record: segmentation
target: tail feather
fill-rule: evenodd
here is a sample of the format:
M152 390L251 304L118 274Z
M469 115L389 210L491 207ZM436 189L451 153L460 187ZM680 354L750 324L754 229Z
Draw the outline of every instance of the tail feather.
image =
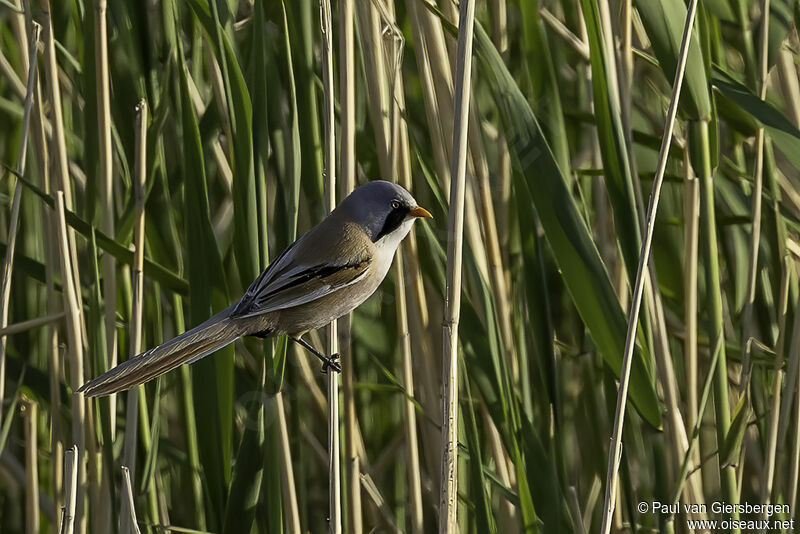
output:
M195 361L233 342L244 333L235 320L230 319L227 314L219 313L204 323L158 346L128 360L83 385L78 391L89 397L105 396L132 388L150 380L183 364Z

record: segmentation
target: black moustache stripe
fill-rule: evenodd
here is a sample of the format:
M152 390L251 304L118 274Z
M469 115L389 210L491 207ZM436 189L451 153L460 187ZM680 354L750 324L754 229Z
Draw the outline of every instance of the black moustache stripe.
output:
M381 230L371 241L376 242L384 236L394 231L402 224L411 209L406 206L400 206L392 210L387 217Z

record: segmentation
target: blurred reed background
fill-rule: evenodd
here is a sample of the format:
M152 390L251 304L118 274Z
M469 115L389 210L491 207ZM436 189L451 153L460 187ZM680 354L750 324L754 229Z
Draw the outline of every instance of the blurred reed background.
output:
M797 26L800 4L789 0L707 0L699 4L691 40L681 40L688 8L677 0L462 0L466 17L474 6L474 40L457 61L459 6L447 0L343 0L332 3L331 48L323 47L319 3L310 1L216 0L120 2L101 0L0 0L0 253L5 257L0 288L0 530L6 534L52 532L324 532L370 532L437 532L440 524L463 533L687 532L685 520L713 515L639 513L639 501L787 503L795 510L800 462L800 294L797 259L800 255L800 93ZM381 177L406 186L435 218L416 225L379 292L335 328L311 337L318 348L337 340L343 357L340 424L340 513L328 483L328 381L315 361L283 340L246 340L116 398L87 401L71 393L86 379L202 321L237 298L262 268L356 185ZM640 249L646 237L646 201L658 175L664 179L632 356L625 418L614 415ZM624 420L619 482L602 528L613 428ZM688 59L675 121L665 121L683 43ZM456 485L442 468L443 435L455 438ZM448 198L463 193L463 242ZM472 51L471 95L463 62ZM447 429L442 414L458 415L458 426ZM658 160L665 130L675 135Z

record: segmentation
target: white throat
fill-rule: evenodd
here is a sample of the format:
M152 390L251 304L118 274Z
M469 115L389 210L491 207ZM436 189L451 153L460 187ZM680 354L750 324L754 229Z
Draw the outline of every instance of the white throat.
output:
M376 267L381 279L385 276L389 269L398 246L410 231L415 219L409 217L402 222L400 226L390 233L385 235L375 242L377 263Z

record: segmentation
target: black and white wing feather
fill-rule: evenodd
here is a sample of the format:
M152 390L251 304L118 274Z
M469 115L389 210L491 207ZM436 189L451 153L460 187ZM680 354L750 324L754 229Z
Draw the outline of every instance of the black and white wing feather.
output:
M293 307L308 303L362 280L368 273L372 259L365 248L352 246L346 236L341 236L332 243L319 243L312 231L285 250L283 254L256 278L232 312L230 317L249 317ZM339 261L327 261L315 262L314 258L335 258L324 250L329 248L350 253L339 255ZM304 257L304 261L297 260Z

